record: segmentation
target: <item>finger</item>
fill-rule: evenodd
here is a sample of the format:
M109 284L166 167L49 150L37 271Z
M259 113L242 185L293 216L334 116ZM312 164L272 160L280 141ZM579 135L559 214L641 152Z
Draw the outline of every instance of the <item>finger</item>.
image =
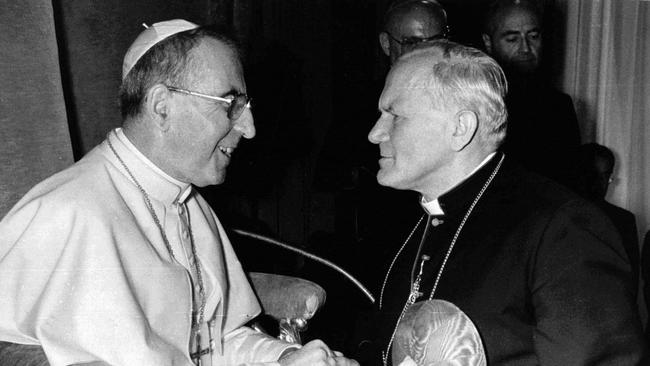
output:
M343 356L343 353L338 351L332 351L335 357L339 357Z

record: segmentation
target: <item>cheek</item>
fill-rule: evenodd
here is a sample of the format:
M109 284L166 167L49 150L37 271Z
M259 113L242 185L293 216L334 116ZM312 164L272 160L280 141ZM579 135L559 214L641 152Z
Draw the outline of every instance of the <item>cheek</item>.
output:
M214 115L209 121L209 125L205 127L205 131L203 132L205 135L209 134L215 141L215 142L224 138L233 130L233 126L229 119L224 115L226 113Z
M538 55L541 54L542 47L541 40L536 41L532 42L531 43L531 48L534 53Z
M391 43L391 55L395 55L393 56L397 58L397 57L401 56L402 52L402 47L397 44Z
M517 47L515 43L503 43L500 48L499 50L502 57L507 58L513 56L517 51Z

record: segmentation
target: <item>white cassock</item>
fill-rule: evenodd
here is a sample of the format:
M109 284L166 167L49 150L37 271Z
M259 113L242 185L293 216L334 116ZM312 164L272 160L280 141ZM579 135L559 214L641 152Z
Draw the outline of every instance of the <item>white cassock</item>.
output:
M214 354L203 358L203 365L238 365L244 363L273 363L286 348L294 346L241 326L260 313L260 307L220 222L205 200L189 185L175 180L160 170L131 144L118 128L108 136L115 150L149 196L174 253L172 258L147 207L143 196L105 141L72 166L35 186L0 222L0 340L17 343L41 345L52 366L95 361L103 361L112 365L140 366L193 365L190 358L193 281L191 241L193 237L202 271L206 294L205 321L213 320ZM204 323L202 335L204 346L209 343L208 330Z

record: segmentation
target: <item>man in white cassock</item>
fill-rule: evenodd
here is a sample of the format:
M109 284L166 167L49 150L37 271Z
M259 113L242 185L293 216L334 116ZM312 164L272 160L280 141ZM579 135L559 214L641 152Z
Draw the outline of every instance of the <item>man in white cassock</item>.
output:
M255 130L238 51L229 37L213 29L203 28L181 19L157 23L143 31L125 54L120 97L124 126L110 132L104 141L73 166L41 182L22 198L0 223L0 341L41 346L51 366L87 363L118 365L229 365L252 364L289 365L358 365L316 339L302 347L283 342L243 326L261 310L218 217L193 187L223 183L230 159L241 138L253 138Z

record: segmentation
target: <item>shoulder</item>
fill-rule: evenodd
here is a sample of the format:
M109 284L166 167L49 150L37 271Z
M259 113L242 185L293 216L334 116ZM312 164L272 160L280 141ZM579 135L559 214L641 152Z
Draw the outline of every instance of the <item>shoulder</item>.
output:
M15 208L28 203L36 201L48 205L55 205L60 209L72 207L82 207L94 204L106 197L103 193L110 187L112 166L97 150L93 150L85 157L68 168L55 174L34 186L19 202Z
M82 259L81 253L96 257L100 253L95 250L97 245L104 245L111 242L102 238L110 238L116 227L123 227L123 211L119 211L120 199L115 199L119 193L113 186L109 165L103 157L92 154L38 184L21 199L0 222L0 258L24 258L25 253L31 253L26 257L30 264L39 263L44 268L54 268L58 257Z
M601 206L606 213L610 213L615 216L616 216L622 220L627 221L634 221L635 217L633 213L629 211L606 201L603 201Z
M570 95L559 90L553 87L549 87L548 90L549 90L549 94L554 98L561 100L568 101L572 101L572 99Z
M571 96L553 87L548 87L545 94L548 102L557 107L561 107L561 108L574 110L573 100Z
M611 235L615 230L601 209L576 194L566 187L550 179L529 171L515 163L504 165L504 174L498 182L496 189L501 197L501 209L511 217L513 226L517 226L522 230L528 230L527 236L537 236L541 238L553 231L560 233L575 229L587 230L611 240Z
M509 197L514 206L522 206L523 209L529 208L539 213L543 211L549 213L555 211L561 206L575 200L582 201L582 199L568 188L551 179L529 170L511 158L506 157L506 161L504 164L503 173L497 181L499 189L502 195Z
M519 168L515 168L504 171L508 174L500 188L509 198L499 209L508 217L507 229L509 237L513 244L529 253L532 267L542 271L543 277L547 277L546 269L553 268L573 271L579 263L584 264L588 262L598 266L613 265L619 268L625 268L625 251L619 234L612 222L599 207L577 195L567 188L551 180Z
M111 191L115 189L112 183L111 171L115 171L111 165L96 148L82 159L71 166L53 175L39 183L24 195L5 216L0 224L0 232L32 229L37 231L52 232L61 232L70 228L73 223L77 225L105 216L98 213L110 210L111 205L106 204L112 198Z

